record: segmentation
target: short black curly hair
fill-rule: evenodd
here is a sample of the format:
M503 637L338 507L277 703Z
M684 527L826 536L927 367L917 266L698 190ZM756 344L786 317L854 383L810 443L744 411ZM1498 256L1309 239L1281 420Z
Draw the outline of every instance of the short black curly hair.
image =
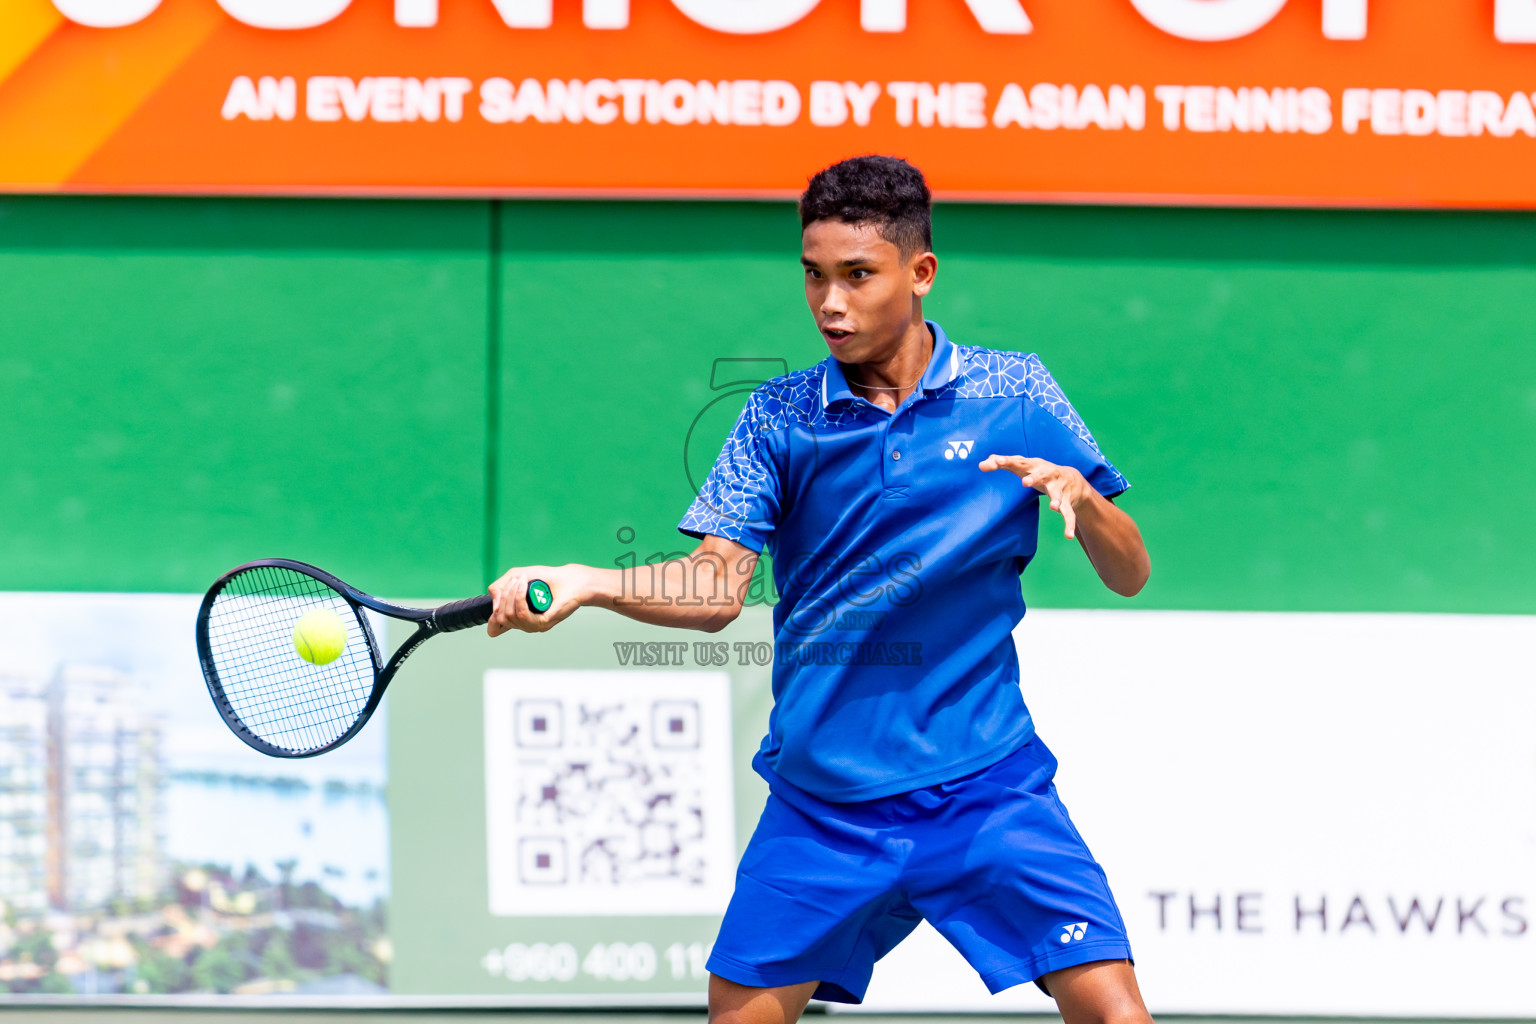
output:
M810 180L798 203L802 229L819 220L833 220L875 226L882 238L896 246L903 259L932 249L931 193L920 170L903 159L890 156L866 155L846 159L817 172Z

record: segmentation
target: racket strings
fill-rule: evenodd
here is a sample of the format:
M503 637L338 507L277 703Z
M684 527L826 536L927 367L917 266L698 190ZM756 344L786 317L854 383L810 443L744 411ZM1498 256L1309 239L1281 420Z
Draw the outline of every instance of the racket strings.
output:
M306 611L323 606L349 620L353 617L345 602L324 591L299 595L291 587L269 588L264 593L242 595L220 611L219 623L210 622L210 645L229 709L251 732L272 745L296 751L319 749L340 737L364 710L372 689L372 660L356 621L350 623L348 648L330 665L314 666L299 657L292 640L292 624Z
M373 654L357 614L340 594L315 578L286 568L262 565L231 578L211 605L207 622L208 647L227 711L255 736L273 746L300 753L319 750L335 742L350 729L367 707L375 682ZM294 629L300 617L317 608L327 609L340 617L348 632L342 653L329 664L315 665L301 658L294 644Z

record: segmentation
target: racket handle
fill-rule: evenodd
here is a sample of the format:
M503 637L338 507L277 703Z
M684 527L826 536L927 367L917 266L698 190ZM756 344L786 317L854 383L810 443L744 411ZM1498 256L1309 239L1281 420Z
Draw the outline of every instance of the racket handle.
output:
M431 618L440 632L451 632L486 624L490 620L493 610L493 599L487 594L472 598L449 603L436 608Z
M433 621L440 632L451 632L486 624L490 620L493 610L493 599L489 594L446 604L436 609L433 614ZM552 590L544 580L534 579L528 584L527 601L530 608L537 614L547 611L553 602Z

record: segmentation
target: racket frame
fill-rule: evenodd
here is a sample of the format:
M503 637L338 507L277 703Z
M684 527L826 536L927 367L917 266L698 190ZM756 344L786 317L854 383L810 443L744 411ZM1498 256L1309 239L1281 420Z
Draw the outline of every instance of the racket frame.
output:
M363 592L327 572L309 564L285 558L269 558L247 562L225 573L210 587L199 608L196 631L198 653L205 682L216 709L234 734L253 749L270 756L292 759L312 757L335 749L355 736L375 713L386 689L407 657L432 636L489 621L493 601L489 594L433 608L413 608L391 604ZM298 752L271 744L254 734L234 712L223 690L208 635L208 622L212 606L229 581L240 574L259 568L281 568L305 575L333 589L351 607L363 631L373 665L374 684L368 700L353 724L332 742L313 750ZM386 662L364 608L399 620L415 623L417 628Z

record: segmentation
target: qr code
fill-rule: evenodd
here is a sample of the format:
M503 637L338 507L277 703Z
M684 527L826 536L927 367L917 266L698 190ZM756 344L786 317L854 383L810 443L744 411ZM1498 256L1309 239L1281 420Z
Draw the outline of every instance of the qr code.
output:
M724 911L736 864L728 675L718 672L550 670L491 670L484 677L490 911L500 915L712 914Z

